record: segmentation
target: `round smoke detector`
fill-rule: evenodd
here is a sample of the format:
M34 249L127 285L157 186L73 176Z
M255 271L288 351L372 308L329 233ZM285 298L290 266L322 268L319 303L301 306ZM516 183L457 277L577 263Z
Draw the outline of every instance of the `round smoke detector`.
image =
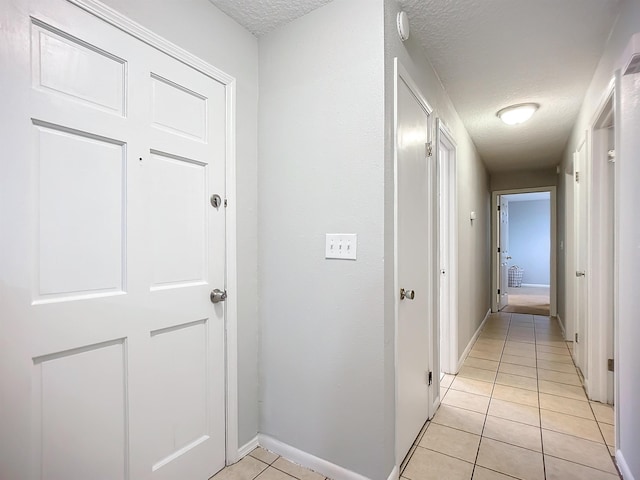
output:
M398 33L400 37L403 42L409 38L410 34L410 28L408 14L404 11L402 11L397 14L397 25Z

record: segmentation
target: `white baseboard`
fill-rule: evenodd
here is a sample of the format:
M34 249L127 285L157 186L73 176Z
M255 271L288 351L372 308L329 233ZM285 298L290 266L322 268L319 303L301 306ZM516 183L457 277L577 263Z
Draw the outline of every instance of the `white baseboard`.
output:
M562 331L562 335L566 342L566 340L567 340L565 327L559 314L557 315L556 316L557 320Z
M539 287L550 288L550 285L546 284L536 284L526 283L522 283L521 286L524 287ZM512 286L511 288L513 288Z
M243 458L251 452L257 447L259 446L258 435L255 436L255 437L243 446L239 448L238 453L238 460L242 459Z
M399 470L397 466L395 466L392 470L388 478L388 480L398 480L399 478Z
M473 346L487 320L491 314L491 309L488 309L483 320L470 340L463 353L458 361L458 364L456 368L456 374L460 369Z
M618 449L616 452L616 462L624 480L635 480L633 475L628 465L625 460L621 450Z
M298 449L267 435L259 434L258 439L259 445L268 450L279 455L288 460L294 463L319 473L334 480L370 480L362 475ZM389 480L394 480L398 479L398 474L397 467L394 468L389 476Z

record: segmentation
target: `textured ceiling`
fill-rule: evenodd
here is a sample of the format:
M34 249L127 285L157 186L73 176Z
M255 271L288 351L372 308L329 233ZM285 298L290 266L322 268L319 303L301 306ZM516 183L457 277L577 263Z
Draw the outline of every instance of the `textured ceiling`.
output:
M310 12L319 7L331 2L333 0L209 0L217 7L257 36L265 34Z
M490 171L497 171L549 167L558 163L616 16L618 1L611 0L400 0L401 5L409 14L412 33L423 47ZM498 110L508 105L535 101L541 105L540 109L528 123L514 126L506 126L495 116Z
M412 36L422 45L487 166L491 172L551 167L558 163L616 16L619 0L398 0L409 16ZM327 0L211 0L211 2L257 36L267 33L331 1ZM542 106L529 123L513 126L504 125L495 115L498 110L513 103L537 102Z

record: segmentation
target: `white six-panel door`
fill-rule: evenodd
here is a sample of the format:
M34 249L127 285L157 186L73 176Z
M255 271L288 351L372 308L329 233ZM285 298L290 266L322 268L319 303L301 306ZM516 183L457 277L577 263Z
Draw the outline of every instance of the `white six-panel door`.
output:
M213 193L225 197L225 86L62 0L22 1L0 6L5 35L1 49L6 105L3 109L2 208L3 243L1 277L2 312L3 450L2 478L73 479L206 479L224 466L224 303L211 304L208 293L214 288L224 288L225 230L224 205L214 209L209 200Z

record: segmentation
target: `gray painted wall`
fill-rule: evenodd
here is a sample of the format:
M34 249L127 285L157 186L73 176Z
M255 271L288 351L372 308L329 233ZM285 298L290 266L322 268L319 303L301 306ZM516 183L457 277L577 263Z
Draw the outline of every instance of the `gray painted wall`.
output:
M382 0L337 0L260 38L259 163L259 275L261 331L260 354L260 431L291 446L376 480L386 480L393 467L393 448L384 427L389 414L386 398L384 274L385 270L384 217L384 112L383 15ZM344 261L324 259L326 233L358 233L357 261Z
M256 38L216 8L208 0L191 0L152 2L148 0L101 0L106 4L163 37L235 77L237 82L237 204L238 312L239 445L243 445L256 436L258 427L258 415L257 402L258 397L257 352L258 347L257 282L257 123L258 46Z
M637 286L640 282L638 272L640 235L637 222L637 206L640 202L637 180L640 176L638 156L638 126L637 105L640 100L638 93L638 74L624 78L622 94L623 102L623 122L631 122L618 127L621 131L621 145L617 146L619 157L616 163L616 177L619 202L619 226L617 252L619 259L617 310L618 320L618 381L620 388L619 395L616 400L620 421L617 427L620 435L620 444L616 446L624 457L634 478L640 478L640 458L637 454L640 449L640 414L637 408L637 403L640 396L640 378L636 370L640 362L640 351L637 347L637 341L640 336L640 322L636 321L640 306L640 298L637 294ZM572 155L588 129L615 70L632 35L640 30L640 3L636 0L621 0L620 13L585 97L583 105L566 148L562 164L562 171L571 172ZM572 175L562 175L558 191L566 208L571 208L567 184ZM568 277L572 273L563 271L559 278L560 293L566 290ZM560 239L569 237L565 222L559 222ZM568 244L558 262L565 262L565 255L572 251ZM567 309L566 304L561 304L560 316L564 316ZM635 89L635 95L630 94Z
M558 185L558 175L555 168L550 169L528 170L501 172L491 174L491 190L494 191L552 186Z
M523 283L533 284L550 285L550 200L534 200L532 201L517 201L509 202L509 253L512 257L511 264L524 268Z

